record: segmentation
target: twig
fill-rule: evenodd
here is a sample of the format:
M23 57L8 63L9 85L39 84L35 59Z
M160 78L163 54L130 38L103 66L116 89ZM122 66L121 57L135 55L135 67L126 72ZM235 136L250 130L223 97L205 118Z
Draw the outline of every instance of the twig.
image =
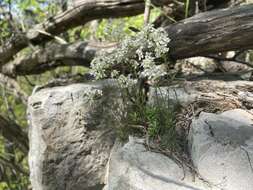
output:
M29 173L22 168L18 165L16 163L10 162L11 161L7 159L2 156L0 156L0 163L1 163L7 166L8 167L13 169L24 174L24 175L29 176Z
M26 81L27 81L30 86L35 87L36 85L30 81L30 80L26 74L24 77Z
M166 12L165 12L161 9L156 7L154 4L150 3L151 7L153 7L155 9L159 10L163 15L174 23L177 23L177 21L173 18L167 15Z
M8 112L10 112L10 114L11 114L13 118L12 119L16 121L16 116L13 110L9 105L9 102L7 98L6 92L6 88L7 87L3 86L3 90L2 94L5 104L5 106ZM11 119L9 115L8 113L9 120L10 119Z
M253 65L248 62L236 59L238 58L238 56L243 52L238 53L240 54L234 54L236 55L231 58L228 58L216 56L211 55L205 56L205 57L213 59L220 61L231 61L243 64L248 66L252 68L253 68Z
M186 77L187 80L195 80L202 77L202 78L205 77L225 77L223 76L228 77L240 77L240 75L246 74L252 72L253 72L253 69L249 69L249 70L237 72L233 72L219 73L218 72L212 73L208 73L201 75L191 75Z
M145 3L144 18L144 25L147 25L149 23L150 19L150 15L151 1L150 0L146 0Z
M0 85L4 87L16 97L20 99L23 103L23 104L27 104L28 96L25 91L22 90L22 89L16 80L0 73Z
M253 174L253 168L249 154L247 150L242 146L239 147L245 152L250 166L252 172Z
M195 68L201 71L202 71L207 74L210 73L212 72L209 72L202 68L198 65L196 65L193 63L187 60L185 61Z

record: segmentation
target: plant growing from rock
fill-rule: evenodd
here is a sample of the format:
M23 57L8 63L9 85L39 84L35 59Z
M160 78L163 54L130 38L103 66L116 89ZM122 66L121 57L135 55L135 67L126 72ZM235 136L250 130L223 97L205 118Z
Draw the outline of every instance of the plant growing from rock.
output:
M166 71L159 65L163 64L167 64L166 55L169 51L168 44L170 40L163 28L156 29L151 26L153 25L147 25L143 30L138 33L134 36L127 37L126 39L122 41L118 48L111 52L102 52L99 56L95 58L91 64L92 69L92 73L95 75L96 79L109 78L117 78L121 84L125 87L129 87L136 83L136 80L147 77L146 78L154 80L162 76L166 75Z
M145 134L146 138L156 140L160 145L164 145L175 148L176 146L176 135L174 122L175 110L171 106L162 104L151 105L147 103L147 89L149 88L150 82L155 85L161 78L168 75L167 69L169 64L166 54L169 52L168 44L170 40L163 28L156 29L151 25L147 25L139 32L135 36L131 36L122 41L118 48L110 52L103 52L95 58L91 64L92 67L91 72L95 77L96 79L113 78L117 80L121 88L124 89L127 95L126 102L130 102L131 104L130 108L124 116L123 122L124 126L120 128L119 134L123 139L133 132L136 133L141 131L141 135Z

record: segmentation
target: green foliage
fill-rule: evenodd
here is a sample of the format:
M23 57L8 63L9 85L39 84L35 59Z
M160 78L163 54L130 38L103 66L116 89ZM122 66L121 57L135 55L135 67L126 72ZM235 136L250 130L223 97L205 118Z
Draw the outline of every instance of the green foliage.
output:
M170 103L169 97L162 98L162 99L158 97L154 97L158 100L155 101L156 103L149 107L147 111L147 116L149 123L150 126L148 132L149 136L154 139L157 139L161 148L168 148L174 151L179 150L179 138L175 128L176 115L179 110L179 105L174 105L171 101Z
M12 95L4 88L0 86L0 106L1 114L7 118L10 118L17 122L20 125L24 127L27 125L26 118L26 106L19 100ZM14 108L16 109L13 109Z
M152 104L145 101L146 97L142 94L138 93L138 89L137 91L133 91L126 97L126 101L131 101L132 103L127 111L125 116L122 121L123 125L118 128L118 135L122 141L126 141L129 135L139 136L143 136L151 141L156 143L161 148L169 149L172 151L178 151L180 148L180 144L178 135L175 128L176 114L180 108L171 102L170 101L169 97L162 97L154 96L154 103ZM159 87L156 88L159 90Z
M178 144L177 140L178 140L177 134L175 128L175 119L176 111L175 109L171 107L167 107L163 106L161 107L157 105L153 106L148 106L146 110L146 114L148 125L148 135L153 139L158 141L161 147L168 148L172 150L174 150L178 149L179 142Z
M140 15L131 17L120 18L114 19L102 19L97 21L98 23L98 27L97 25L96 31L91 31L91 25L89 24L79 27L73 29L68 32L70 37L70 41L72 42L78 40L86 40L92 37L97 41L116 42L120 41L125 38L125 37L131 35L129 36L136 34L131 30L128 28L133 27L137 29L141 29L143 27L144 21L143 14ZM151 17L151 21L152 23L159 14L160 14L160 10L155 10L153 12L152 10L150 17Z
M117 19L102 19L98 27L95 35L96 39L98 39L104 41L119 41L123 39L127 36L131 36L135 34L132 30L128 29L131 27L135 27L135 28L140 30L143 26L144 22L144 18L142 13L141 15L136 16ZM151 23L158 16L159 12L157 11L153 11L150 16L151 18Z
M175 108L170 106L170 104L159 103L150 106L147 102L147 97L142 81L149 80L155 81L168 73L158 65L170 63L166 60L166 55L169 51L168 44L170 40L165 31L161 28L157 29L153 28L152 25L147 25L138 33L125 38L121 43L117 49L110 53L104 52L93 60L91 65L92 69L91 70L97 79L106 78L116 78L123 89L125 89L127 95L125 104L131 102L130 110L127 110L122 122L126 124L118 128L118 134L120 138L124 140L131 134L145 136L154 141L158 142L159 146L169 148L173 150L178 148L177 136L175 128Z
M27 189L28 186L30 182L29 181L28 177L26 176L22 176L19 180L15 180L11 179L10 180L9 182L0 182L0 189L3 190L22 190Z
M2 158L9 160L25 170L28 171L27 155L26 155L17 147L11 142L5 139L1 135L0 140L0 190L20 190L27 189L27 187L30 183L29 180L29 176L25 175L9 166L4 162L3 163ZM25 105L23 105L21 101L17 99L10 94L9 94L7 90L1 87L0 88L0 105L1 115L5 117L5 118L9 118L19 124L25 131L27 126L26 113L26 109Z

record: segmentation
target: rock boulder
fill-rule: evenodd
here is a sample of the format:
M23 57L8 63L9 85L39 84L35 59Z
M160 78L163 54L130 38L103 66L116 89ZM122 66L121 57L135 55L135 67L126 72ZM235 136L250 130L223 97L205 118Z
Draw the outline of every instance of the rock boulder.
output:
M144 140L136 138L130 137L129 142L124 145L120 145L119 143L116 143L112 151L110 159L108 164L107 175L107 184L104 190L209 190L210 188L197 178L194 179L194 175L185 167L184 168L179 164L168 157L162 154L149 151L146 148L143 144Z
M238 109L227 111L221 114L201 113L198 119L193 120L189 136L191 158L200 175L206 180L210 182L211 184L224 190L249 190L253 189L253 122L253 115L246 111Z
M41 90L33 94L29 99L28 113L30 126L29 133L30 142L29 163L31 173L30 178L34 190L89 190L94 189L98 190L103 188L105 168L112 147L114 142L114 133L112 129L113 124L109 113L117 98L117 92L110 81L104 81L95 83L81 84L77 84L61 87L55 87Z

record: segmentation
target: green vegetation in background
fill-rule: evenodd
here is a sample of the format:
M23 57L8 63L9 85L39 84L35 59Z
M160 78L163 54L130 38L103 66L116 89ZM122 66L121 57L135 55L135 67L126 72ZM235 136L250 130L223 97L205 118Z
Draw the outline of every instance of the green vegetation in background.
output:
M106 19L98 20L98 26L94 36L94 33L93 35L90 29L89 24L86 26L78 27L69 31L70 41L72 42L78 40L88 40L91 38L92 34L94 38L99 41L109 41L116 42L121 40L128 35L132 35L135 33L128 28L130 27L134 27L140 30L143 28L144 20L143 14L140 15L132 17L121 18L115 19ZM153 22L157 16L161 13L158 9L155 9L151 11L150 21Z
M11 160L24 169L28 171L27 155L25 155L13 144L5 139L0 135L0 190L22 190L26 189L30 182L29 181L28 176L24 175L21 173L17 173L9 167L6 167L4 162L2 162L2 158L7 160ZM19 124L25 132L27 130L26 109L25 104L24 106L20 100L18 100L1 87L0 88L0 94L1 92L0 101L0 105L1 115L5 117L5 118L9 118Z
M1 115L2 115L15 121L17 122L15 123L19 123L20 126L25 127L27 126L26 115L26 106L19 100L9 93L8 92L7 90L0 86L0 105Z

